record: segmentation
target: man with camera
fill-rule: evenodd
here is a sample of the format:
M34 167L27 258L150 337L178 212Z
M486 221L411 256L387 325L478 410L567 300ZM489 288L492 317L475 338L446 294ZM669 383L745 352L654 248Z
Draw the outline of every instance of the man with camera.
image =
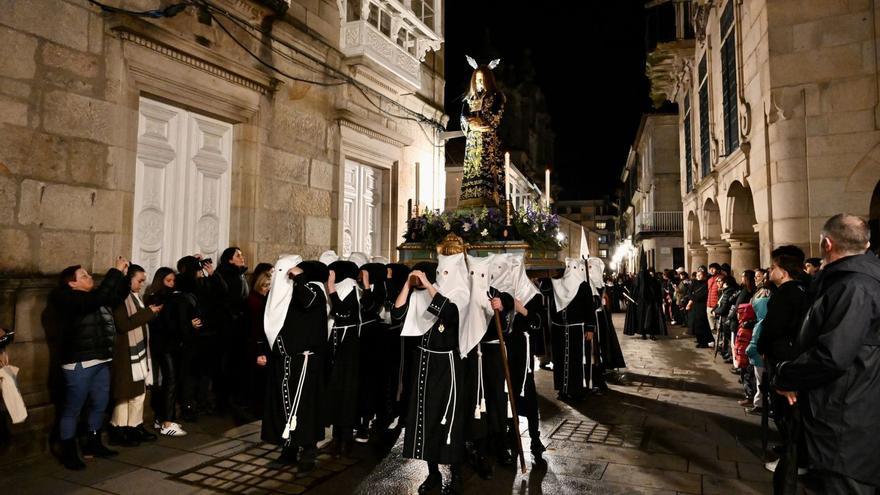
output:
M88 426L87 441L82 450L85 456L108 457L118 454L105 447L101 439L101 428L109 400L110 382L110 363L112 359L116 330L111 308L121 303L127 294L127 288L123 281L129 265L127 260L120 256L97 288L91 275L80 265L69 266L60 272L59 283L50 300L57 313L61 328L62 348L62 365L65 388L65 399L59 426L62 445L62 462L68 469L81 470L86 467L79 455L76 434L79 417L85 406Z

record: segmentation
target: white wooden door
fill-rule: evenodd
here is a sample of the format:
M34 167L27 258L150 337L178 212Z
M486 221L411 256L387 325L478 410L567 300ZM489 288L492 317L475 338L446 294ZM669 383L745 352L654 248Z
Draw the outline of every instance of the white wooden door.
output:
M233 125L142 97L139 109L138 144L135 183L133 243L132 261L142 265L151 276L159 266L175 267L177 259L187 254L200 253L216 260L229 239L230 182L233 129Z
M362 252L372 256L383 256L381 245L382 224L381 220L382 202L382 170L355 162L346 160L344 175L344 188L342 220L343 224L342 244L341 248L343 256L347 256L354 252Z

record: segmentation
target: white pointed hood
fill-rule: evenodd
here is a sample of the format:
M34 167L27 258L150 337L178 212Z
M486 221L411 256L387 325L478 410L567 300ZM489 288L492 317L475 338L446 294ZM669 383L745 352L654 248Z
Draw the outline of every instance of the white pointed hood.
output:
M556 307L556 311L560 311L566 308L576 295L582 283L586 282L586 273L583 260L579 258L566 258L566 267L562 278L558 279L552 279L553 291Z
M348 258L348 260L356 264L359 269L365 264L369 263L370 259L365 253L359 252L353 252Z
M438 256L437 281L434 285L438 292L457 306L459 314L459 327L467 317L469 292L466 267L463 254L447 256ZM431 301L427 290L413 290L410 296L409 305L400 336L423 336L434 324L439 318L428 311Z
M511 269L511 259L513 255L508 253L497 254L491 255L490 266L488 271L489 281L489 285L499 291L507 293L514 297L515 283L515 274Z
M334 250L327 250L320 255L318 260L328 266L340 258Z
M271 349L273 348L278 335L284 323L292 297L293 289L293 281L286 273L303 261L299 255L282 255L276 262L273 268L270 289L264 314L264 332Z
M587 258L588 270L588 274L591 288L594 296L600 295L598 291L604 287L604 274L605 264L600 258L592 257Z
M540 294L539 290L529 278L526 271L524 260L522 255L510 255L511 271L514 275L514 297L520 301L524 305L528 304L536 295Z
M466 355L479 343L486 331L488 323L494 315L488 298L489 280L489 272L493 256L481 257L469 256L467 256L470 279L470 296L468 317L463 322L460 330L459 345L462 356Z

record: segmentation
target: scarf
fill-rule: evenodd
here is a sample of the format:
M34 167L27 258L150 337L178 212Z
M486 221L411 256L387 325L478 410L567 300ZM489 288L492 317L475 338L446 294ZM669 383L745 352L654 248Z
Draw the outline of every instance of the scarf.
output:
M143 381L145 386L151 386L153 383L152 374L150 369L151 363L151 358L149 349L147 342L149 335L148 324L141 327L137 327L127 332L130 359L132 371L132 377L134 382L138 382ZM125 300L125 305L128 316L130 317L145 307L136 294L132 293Z

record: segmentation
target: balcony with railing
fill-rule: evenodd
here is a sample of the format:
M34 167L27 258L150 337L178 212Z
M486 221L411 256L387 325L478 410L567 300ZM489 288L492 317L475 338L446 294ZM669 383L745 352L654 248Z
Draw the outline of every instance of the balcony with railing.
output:
M443 41L440 25L440 0L338 0L340 11L345 13L341 23L340 46L346 57L365 57L398 77L405 83L415 89L419 89L421 85L420 64L429 50L438 50Z
M640 213L636 219L635 231L636 235L680 234L683 230L683 211L656 211Z

